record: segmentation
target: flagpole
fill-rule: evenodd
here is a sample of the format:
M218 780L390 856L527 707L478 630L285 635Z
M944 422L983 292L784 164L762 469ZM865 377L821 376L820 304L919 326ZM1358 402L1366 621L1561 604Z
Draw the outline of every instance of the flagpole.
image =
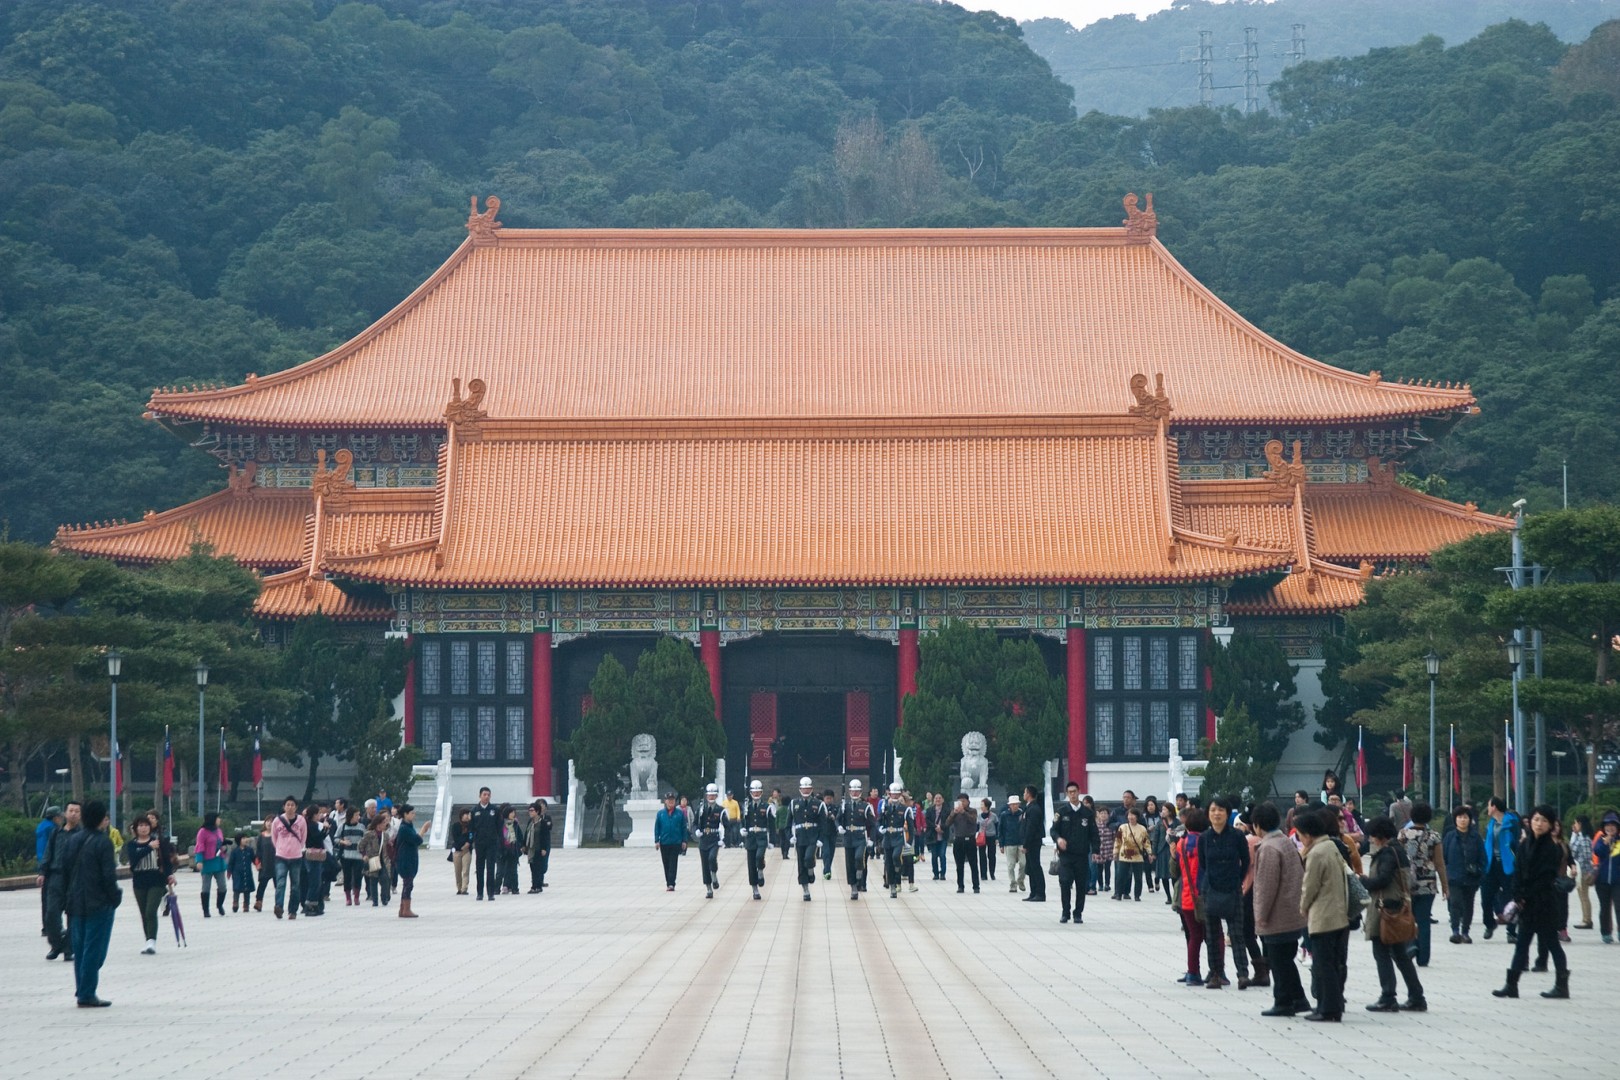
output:
M223 726L220 730L220 771L216 778L216 814L222 810L222 800L225 777L223 771L225 764L225 730Z

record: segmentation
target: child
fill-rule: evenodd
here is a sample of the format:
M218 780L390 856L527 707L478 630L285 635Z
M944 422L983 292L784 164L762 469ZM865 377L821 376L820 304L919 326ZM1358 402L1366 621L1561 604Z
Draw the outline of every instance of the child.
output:
M239 903L241 912L249 911L255 886L253 868L256 855L252 838L239 831L227 861L227 869L232 889L232 911L237 913Z

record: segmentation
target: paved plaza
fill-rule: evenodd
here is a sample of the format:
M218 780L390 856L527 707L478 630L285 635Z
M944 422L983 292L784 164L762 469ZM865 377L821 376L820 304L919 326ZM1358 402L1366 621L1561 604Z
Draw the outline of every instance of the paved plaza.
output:
M1173 984L1185 957L1179 926L1154 893L1137 903L1091 898L1083 927L1059 926L1057 902L1019 904L998 880L976 895L925 879L898 901L876 890L854 903L841 888L841 867L803 904L788 864L772 852L764 902L749 901L740 851L723 852L721 894L705 901L695 849L683 861L679 891L666 894L654 851L586 850L555 853L547 892L480 903L456 895L443 853L425 857L412 922L389 910L328 905L326 917L278 923L270 912L201 919L195 875L180 877L190 948L177 949L165 922L157 957L140 956L138 919L126 895L100 986L112 1009L74 1009L70 965L44 962L35 891L0 893L0 1006L6 1019L0 1073L7 1080L55 1080L68 1077L302 1080L614 1077L1336 1077L1503 1076L1589 1073L1605 1052L1591 1042L1620 996L1620 946L1603 947L1593 932L1577 932L1569 950L1574 1000L1542 1001L1551 976L1526 975L1524 1000L1502 1003L1489 996L1510 956L1503 939L1455 947L1438 938L1434 963L1423 973L1432 1010L1426 1015L1373 1016L1360 1007L1377 996L1369 945L1352 940L1346 1023L1333 1025L1260 1018L1269 990L1192 990Z

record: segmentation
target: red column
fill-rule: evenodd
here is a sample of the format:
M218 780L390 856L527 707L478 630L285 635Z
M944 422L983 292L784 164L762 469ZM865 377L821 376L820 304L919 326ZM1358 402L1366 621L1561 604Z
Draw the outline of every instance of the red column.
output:
M1216 647L1211 631L1206 630L1204 634L1204 644L1206 659L1203 668L1203 678L1205 703L1206 737L1212 744L1217 736L1216 712L1213 706L1213 668L1210 650Z
M903 722L903 704L905 696L917 693L917 677L919 666L918 632L915 628L898 630L898 690L901 700L901 709L897 721L897 727Z
M532 796L552 795L552 765L553 743L552 706L552 633L548 630L533 633L531 674L532 682L531 727L533 772L532 781Z
M1067 751L1069 772L1065 782L1075 781L1083 792L1089 789L1087 773L1087 678L1086 631L1079 627L1070 627L1067 631L1066 664L1066 682L1068 717Z
M416 658L414 648L414 636L407 636L405 640L407 649L406 680L404 691L403 741L405 746L414 746L416 738ZM425 759L431 761L438 761L438 747L426 748Z
M700 653L702 662L708 673L711 693L713 698L716 719L720 721L722 716L721 705L721 655L718 629L701 629L700 634Z

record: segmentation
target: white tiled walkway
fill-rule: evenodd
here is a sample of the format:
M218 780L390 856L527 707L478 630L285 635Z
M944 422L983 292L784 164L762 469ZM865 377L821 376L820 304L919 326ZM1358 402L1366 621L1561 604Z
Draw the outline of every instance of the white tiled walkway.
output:
M1067 1077L1092 1076L1370 1077L1586 1074L1607 1052L1594 1043L1620 997L1620 946L1602 947L1594 932L1579 932L1570 947L1574 1000L1541 1001L1551 976L1526 975L1521 1001L1491 999L1510 952L1503 940L1451 947L1441 935L1426 980L1431 1012L1377 1017L1360 1009L1377 995L1369 945L1352 941L1348 1021L1340 1026L1260 1018L1269 990L1188 990L1172 983L1185 959L1179 926L1155 894L1138 903L1091 898L1084 927L1059 926L1057 902L1020 904L996 881L978 896L926 879L896 902L878 890L853 903L841 887L842 867L803 904L789 864L771 854L765 901L749 901L740 852L722 854L722 894L705 902L695 850L683 862L680 890L666 894L655 853L592 850L555 853L547 892L480 903L456 895L442 853L425 857L413 922L386 911L329 905L326 917L278 923L270 913L202 920L193 876L181 878L190 948L177 950L165 924L157 957L142 956L132 902L121 907L100 992L115 1003L109 1010L74 1009L70 966L44 962L35 892L0 894L0 1076L10 1080L77 1077L247 1080L566 1077Z

